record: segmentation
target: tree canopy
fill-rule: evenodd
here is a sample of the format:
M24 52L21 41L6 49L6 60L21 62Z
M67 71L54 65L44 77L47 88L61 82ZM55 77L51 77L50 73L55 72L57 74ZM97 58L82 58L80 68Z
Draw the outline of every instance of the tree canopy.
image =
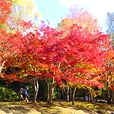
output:
M111 44L109 35L101 32L97 24L97 20L92 17L88 12L81 9L77 9L73 8L70 9L71 13L58 25L58 29L54 29L42 22L42 25L38 27L34 27L34 23L31 23L31 21L34 17L33 11L35 5L33 1L29 0L28 4L24 4L27 0L13 0L13 3L9 1L9 2L2 0L0 3L0 11L1 15L0 22L0 77L8 80L13 81L32 82L40 80L38 79L46 80L49 88L49 95L48 102L51 103L53 98L52 94L53 88L57 85L64 87L69 84L71 88L79 87L81 88L85 87L91 90L96 87L103 88L107 82L106 77L107 79L108 73L112 72L110 75L112 76L114 75L112 69L114 68L112 64L110 69L107 63L113 64L114 52L110 44ZM110 81L110 78L108 78L112 85L108 86L107 89L113 90L113 80ZM14 32L8 31L8 29L4 29L4 25L8 25L11 30L13 28ZM3 72L8 70L9 67L12 72ZM30 31L32 27L32 32ZM27 16L24 15L27 14ZM12 8L12 13L11 11ZM14 12L15 9L15 14Z

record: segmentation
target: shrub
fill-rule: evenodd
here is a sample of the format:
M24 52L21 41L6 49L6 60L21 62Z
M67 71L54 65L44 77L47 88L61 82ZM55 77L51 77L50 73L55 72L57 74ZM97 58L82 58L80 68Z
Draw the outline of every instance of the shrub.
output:
M18 97L16 92L15 92L11 89L9 89L5 87L0 86L0 100L3 101L12 101L16 99L18 98L16 97Z

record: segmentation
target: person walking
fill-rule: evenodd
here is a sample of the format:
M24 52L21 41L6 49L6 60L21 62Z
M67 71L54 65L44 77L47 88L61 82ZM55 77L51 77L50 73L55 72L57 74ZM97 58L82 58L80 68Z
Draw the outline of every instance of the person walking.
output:
M19 98L19 100L21 103L24 99L22 93L23 95L23 88L20 88L20 90L18 94Z
M29 101L28 98L29 97L28 92L28 87L26 86L23 90L22 94L25 102L28 102Z

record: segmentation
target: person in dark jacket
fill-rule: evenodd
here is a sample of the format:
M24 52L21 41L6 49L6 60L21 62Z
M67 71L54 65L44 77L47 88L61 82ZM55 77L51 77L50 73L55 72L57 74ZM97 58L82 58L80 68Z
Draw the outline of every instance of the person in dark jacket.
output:
M28 87L26 86L23 90L22 94L25 102L28 102L29 101L28 98L29 97L28 92Z

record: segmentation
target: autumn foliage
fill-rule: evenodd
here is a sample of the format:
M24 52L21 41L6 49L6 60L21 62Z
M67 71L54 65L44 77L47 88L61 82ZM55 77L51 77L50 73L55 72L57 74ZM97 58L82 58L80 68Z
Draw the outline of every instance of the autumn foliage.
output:
M11 6L11 1L9 0L7 3L5 0L1 0L0 3L0 25L6 22L9 16L8 16L11 12L11 7L10 4Z
M61 85L65 85L67 83L72 83L75 85L79 84L84 85L87 87L99 87L103 88L104 86L104 80L103 76L98 74L101 74L107 70L105 61L109 57L108 53L110 49L111 50L109 37L108 35L98 31L98 30L97 26L93 26L90 22L91 20L92 22L92 17L89 17L87 21L90 23L81 23L80 22L81 27L77 24L80 19L82 19L83 15L82 14L89 15L88 12L84 12L79 15L77 19L78 21L74 23L73 24L71 19L72 26L66 26L67 21L69 25L69 19L63 20L62 23L62 27L65 23L65 28L69 30L68 34L64 35L66 31L59 31L46 25L43 22L42 26L37 29L24 34L20 32L15 31L15 33L9 33L3 30L1 26L0 31L0 53L1 77L13 81L32 81L32 77L31 79L30 76L39 78L44 79L49 79L52 81L51 85L51 89L57 84ZM2 0L0 3L0 12L2 17L0 19L0 25L4 24L7 20L9 16L10 12L11 14L10 4ZM32 27L32 23L23 21L21 21L20 25L24 31L25 31L31 27ZM11 68L13 70L9 73L2 72L4 71L2 70L7 70L7 68ZM113 53L113 49L112 52L110 53ZM95 19L93 22L94 23ZM96 32L91 32L94 31Z
M65 30L68 35L69 31L68 33L69 29L69 27L73 25L73 24L77 24L79 26L83 28L81 29L84 29L89 32L93 33L102 29L100 27L98 24L98 20L93 17L92 14L91 14L86 10L82 8L78 8L77 6L71 6L69 9L69 11L66 16L66 17L62 19L60 23L58 24L57 29L60 30Z

